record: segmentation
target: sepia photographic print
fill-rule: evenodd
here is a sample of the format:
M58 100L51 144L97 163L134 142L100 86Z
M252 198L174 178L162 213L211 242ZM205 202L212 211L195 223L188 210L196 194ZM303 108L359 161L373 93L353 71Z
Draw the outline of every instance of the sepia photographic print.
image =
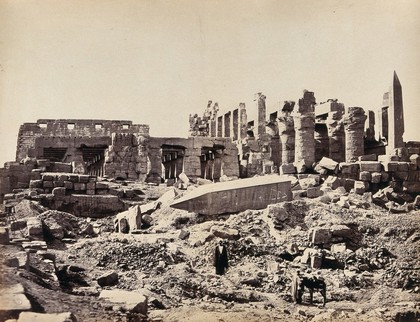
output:
M420 321L420 117L418 104L420 100L420 2L416 0L212 0L0 0L0 322L83 322L106 321L161 322L384 321Z

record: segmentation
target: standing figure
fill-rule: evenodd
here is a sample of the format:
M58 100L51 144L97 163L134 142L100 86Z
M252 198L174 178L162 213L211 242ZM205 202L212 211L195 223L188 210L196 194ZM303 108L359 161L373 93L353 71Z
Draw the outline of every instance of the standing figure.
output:
M216 268L216 274L219 275L223 275L228 267L228 258L227 249L222 240L220 240L218 245L216 246L215 253L214 265Z

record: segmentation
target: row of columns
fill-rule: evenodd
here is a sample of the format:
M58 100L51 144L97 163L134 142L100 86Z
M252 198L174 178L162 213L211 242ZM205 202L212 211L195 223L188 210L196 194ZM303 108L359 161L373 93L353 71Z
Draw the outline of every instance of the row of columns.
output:
M316 160L315 152L315 125L316 121L315 114L315 108L316 100L313 92L304 91L303 96L298 102L297 110L293 111L295 102L287 101L277 117L277 123L280 143L281 163L287 163L298 161L304 161L307 167L311 167ZM338 162L352 162L359 156L364 154L364 125L367 118L364 111L361 107L349 107L344 115L344 107L342 103L332 102L331 111L325 121L326 133L319 134L321 144L327 142L328 146L325 150L328 157ZM239 108L217 117L218 108L213 110L210 123L210 137L231 137L234 141L243 139L247 137L247 117L245 103L240 103ZM266 134L266 97L261 93L257 93L256 99L258 111L257 115L256 136L261 137ZM328 135L325 139L321 135Z

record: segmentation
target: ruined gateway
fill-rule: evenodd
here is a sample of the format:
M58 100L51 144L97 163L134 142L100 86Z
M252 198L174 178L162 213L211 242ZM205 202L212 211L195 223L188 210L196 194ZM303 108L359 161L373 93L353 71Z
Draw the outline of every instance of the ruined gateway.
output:
M403 142L404 122L401 85L395 72L392 84L376 114L359 107L346 107L335 99L317 104L314 93L306 90L298 101L285 101L280 108L267 116L266 98L261 92L256 95L257 120L248 120L246 106L241 102L238 108L219 115L219 104L209 101L202 116L190 115L190 136L186 138L162 138L149 136L149 126L125 120L40 120L20 126L15 161L6 163L0 170L0 198L2 205L0 221L1 272L0 319L72 321L180 321L191 315L201 321L311 320L315 321L334 320L414 321L419 318L418 299L420 277L418 272L420 185L420 142ZM327 285L327 308L314 305L297 305L290 294L291 273L309 270L324 277ZM229 253L229 268L226 276L213 276L212 255L218 240L225 240ZM315 304L320 304L319 295L314 294Z

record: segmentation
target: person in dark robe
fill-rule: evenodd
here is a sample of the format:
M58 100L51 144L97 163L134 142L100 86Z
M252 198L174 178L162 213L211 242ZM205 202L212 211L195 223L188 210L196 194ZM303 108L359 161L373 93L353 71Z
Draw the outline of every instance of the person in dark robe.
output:
M228 257L226 245L224 244L222 240L220 240L218 245L216 246L215 253L214 265L216 268L216 274L219 275L223 275L228 267Z

